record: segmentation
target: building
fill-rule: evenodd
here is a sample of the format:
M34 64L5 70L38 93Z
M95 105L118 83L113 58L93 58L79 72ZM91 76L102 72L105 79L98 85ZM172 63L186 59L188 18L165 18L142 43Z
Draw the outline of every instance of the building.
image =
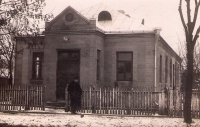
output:
M153 87L158 91L162 89L166 86L168 87L179 86L180 80L180 65L181 59L172 49L160 35L161 28L157 28L150 30L145 30L141 24L131 19L129 15L125 14L122 10L118 11L110 10L102 5L97 5L79 12L69 6L51 21L46 23L45 30L42 36L38 37L23 37L17 39L17 51L23 50L23 54L18 54L16 59L15 70L15 84L28 85L26 84L37 85L46 85L46 98L50 101L63 100L65 96L65 87L68 82L72 80L75 76L79 76L81 86L109 87L130 88L138 86ZM27 49L27 43L32 43L34 48ZM38 43L41 47L34 45L36 43Z

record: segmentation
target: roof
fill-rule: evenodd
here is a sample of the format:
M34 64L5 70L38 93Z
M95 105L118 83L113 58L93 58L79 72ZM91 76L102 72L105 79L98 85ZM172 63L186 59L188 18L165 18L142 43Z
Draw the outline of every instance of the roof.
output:
M55 23L58 19L59 21L59 18L65 14L66 12L70 10L74 12L82 19L88 23L89 23L89 20L77 11L73 8L70 6L69 6L66 8L52 20L50 21L47 27L48 30L48 27Z
M146 28L145 25L142 24L142 19L135 19L134 17L132 18L122 10L117 11L101 3L99 4L98 4L83 10L78 12L80 13L85 17L89 19L94 18L96 19L96 26L105 31L121 31L142 30L151 30L153 29ZM98 16L101 11L107 11L111 14L112 18L112 19L110 22L109 20L103 21L98 21Z

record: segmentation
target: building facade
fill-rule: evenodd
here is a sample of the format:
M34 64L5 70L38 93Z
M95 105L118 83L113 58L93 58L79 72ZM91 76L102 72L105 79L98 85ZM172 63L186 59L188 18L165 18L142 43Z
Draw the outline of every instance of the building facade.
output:
M65 87L75 76L79 76L80 84L83 87L88 86L105 87L133 88L138 86L149 87L153 87L158 91L166 87L171 87L180 86L180 67L181 59L164 40L160 35L161 28L156 28L152 30L145 30L140 28L137 30L134 23L131 23L131 19L129 15L127 15L120 11L115 12L104 8L101 6L102 9L94 10L99 7L95 7L79 12L69 6L51 21L46 23L45 30L42 36L36 37L26 37L18 38L16 50L20 51L23 50L23 53L17 55L15 66L15 84L26 85L46 85L46 98L50 101L63 100L65 96ZM28 44L33 44L31 49L27 48ZM39 45L34 45L35 42Z

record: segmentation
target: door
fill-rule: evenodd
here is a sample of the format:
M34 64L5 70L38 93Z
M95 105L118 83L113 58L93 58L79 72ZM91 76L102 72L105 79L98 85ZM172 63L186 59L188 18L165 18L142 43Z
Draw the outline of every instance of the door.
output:
M74 77L79 76L80 66L80 55L79 51L59 51L58 54L57 72L57 79L56 94L57 100L64 100L65 98L65 88L68 83L74 79Z

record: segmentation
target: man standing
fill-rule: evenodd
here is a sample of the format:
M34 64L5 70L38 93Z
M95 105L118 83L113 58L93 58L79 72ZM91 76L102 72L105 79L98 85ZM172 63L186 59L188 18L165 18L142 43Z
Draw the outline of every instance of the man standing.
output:
M73 81L69 83L68 90L67 88L70 97L70 101L71 111L72 114L76 114L76 111L79 110L77 109L81 107L81 100L82 90L79 83L78 76L76 76Z

